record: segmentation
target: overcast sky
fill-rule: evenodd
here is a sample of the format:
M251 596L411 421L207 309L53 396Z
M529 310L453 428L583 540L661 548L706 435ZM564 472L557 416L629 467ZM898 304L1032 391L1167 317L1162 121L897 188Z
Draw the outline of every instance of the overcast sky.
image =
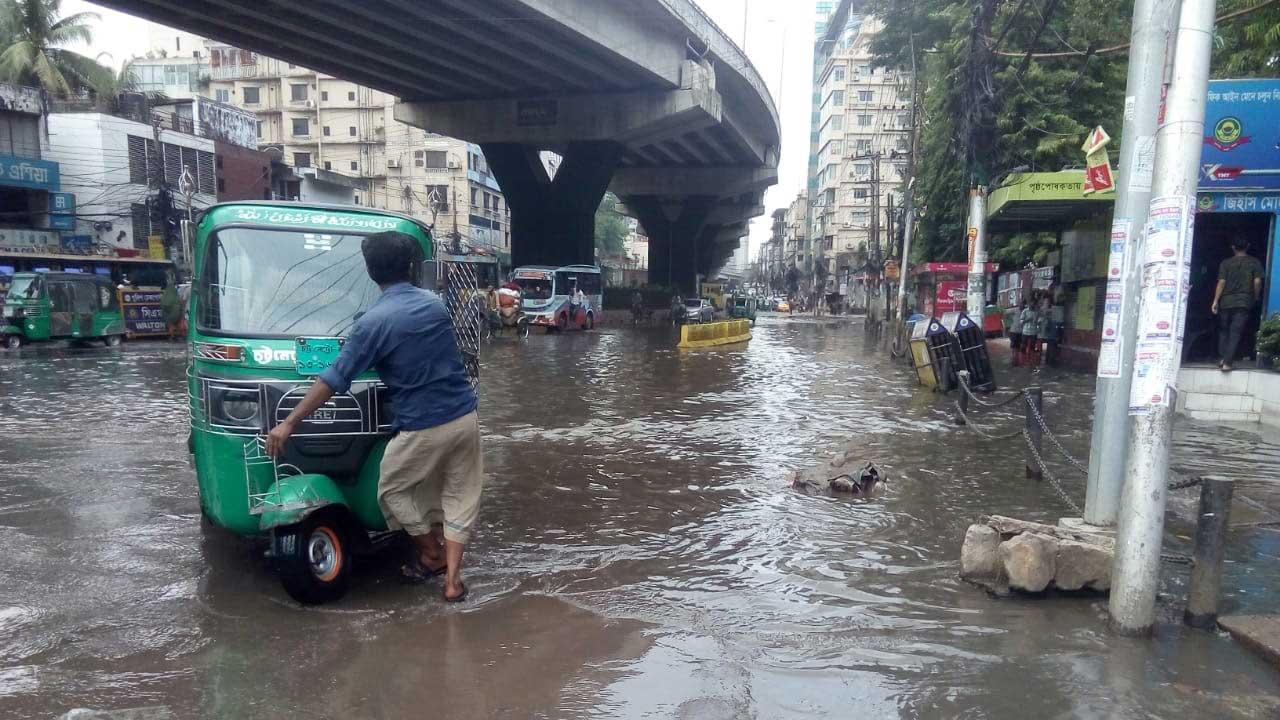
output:
M765 201L768 211L787 205L804 186L808 152L810 88L814 23L814 0L696 0L727 34L740 45L744 45L750 58L772 92L782 120L783 134L779 184L769 190ZM117 67L132 55L145 53L159 26L80 0L66 0L62 6L65 13L92 11L102 16L87 54L107 53L101 60ZM769 238L770 223L768 215L753 220L751 239L753 259L760 244Z

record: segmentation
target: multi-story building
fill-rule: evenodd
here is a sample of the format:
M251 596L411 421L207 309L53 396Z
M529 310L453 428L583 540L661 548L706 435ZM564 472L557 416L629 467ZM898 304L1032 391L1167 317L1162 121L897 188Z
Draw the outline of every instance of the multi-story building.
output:
M0 295L7 291L12 274L25 254L36 252L60 253L64 243L59 231L74 222L74 203L67 205L67 196L61 192L61 169L59 163L49 156L46 129L43 117L45 110L44 95L39 89L0 83L0 215Z
M182 217L188 209L185 194L180 191L186 175L191 183L191 208L200 209L216 202L217 182L214 140L186 132L160 128L132 119L96 112L63 112L48 115L49 138L47 156L59 162L63 169L63 190L76 196L76 234L91 237L94 242L108 247L147 251L151 236L163 236L172 250L177 236L174 228L164 228L149 207L161 180L172 189L174 212Z
M811 210L807 192L801 191L786 209L784 242L782 250L783 268L782 272L785 276L792 267L801 273L804 287L809 287L807 277L812 259L808 218Z
M816 153L811 162L810 186L813 199L810 217L811 251L825 266L826 292L836 292L850 275L862 272L868 264L887 257L893 205L897 202L906 179L912 121L910 77L874 65L870 45L884 25L878 17L861 13L861 3L844 0L829 16L822 37L815 80Z
M395 97L351 82L226 45L209 42L208 51L211 78L207 92L216 100L256 112L258 144L274 151L300 175L309 167L361 180L367 189L355 193L354 203L411 214L435 226L442 240L456 235L463 244L493 252L510 260L510 211L478 145L430 133L394 120Z

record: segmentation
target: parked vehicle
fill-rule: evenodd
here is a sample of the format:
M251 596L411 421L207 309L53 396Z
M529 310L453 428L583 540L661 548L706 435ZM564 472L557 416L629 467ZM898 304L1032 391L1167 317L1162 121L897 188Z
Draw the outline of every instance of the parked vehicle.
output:
M548 333L572 329L589 330L594 327L599 310L603 307L603 280L599 266L570 265L561 267L543 266L528 266L517 268L513 273L513 280L521 289L523 309L532 326L544 327ZM581 303L575 303L574 298L580 289L584 298Z
M115 286L108 278L80 273L49 272L45 273L21 272L14 274L3 304L3 317L0 321L0 340L6 348L15 349L29 342L65 339L82 341L101 340L108 346L118 346L123 339L126 329Z
M785 300L779 300L777 305L775 308L776 311L782 313L786 313L790 312L790 305L789 301Z
M289 595L304 604L335 600L347 591L355 556L390 538L377 498L380 459L394 420L389 396L374 371L366 374L303 421L275 460L265 454L265 435L301 401L315 376L333 362L354 322L379 298L379 288L368 278L360 248L363 236L392 229L412 236L422 252L412 275L428 286L435 276L426 265L434 250L429 228L407 216L359 207L264 202L219 204L209 208L196 229L194 250L195 274L190 302L190 441L202 514L217 527L269 540L269 555Z
M687 323L708 323L713 321L715 311L710 301L704 298L691 298L685 300L683 321Z

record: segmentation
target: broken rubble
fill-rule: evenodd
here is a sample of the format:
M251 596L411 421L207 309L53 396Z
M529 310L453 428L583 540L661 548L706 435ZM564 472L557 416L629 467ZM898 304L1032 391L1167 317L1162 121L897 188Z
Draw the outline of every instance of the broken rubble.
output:
M1011 587L1029 592L1040 592L1046 589L1053 580L1056 570L1057 541L1052 537L1036 533L1022 533L1009 540L1002 543L999 548L999 557Z

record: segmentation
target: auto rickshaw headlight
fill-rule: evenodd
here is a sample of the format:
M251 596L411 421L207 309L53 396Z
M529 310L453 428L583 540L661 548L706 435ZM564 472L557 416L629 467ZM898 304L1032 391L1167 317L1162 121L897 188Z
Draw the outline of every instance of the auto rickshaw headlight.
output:
M245 427L255 427L259 425L259 403L258 394L255 389L223 388L213 393L213 408L215 417L219 417L228 424Z

